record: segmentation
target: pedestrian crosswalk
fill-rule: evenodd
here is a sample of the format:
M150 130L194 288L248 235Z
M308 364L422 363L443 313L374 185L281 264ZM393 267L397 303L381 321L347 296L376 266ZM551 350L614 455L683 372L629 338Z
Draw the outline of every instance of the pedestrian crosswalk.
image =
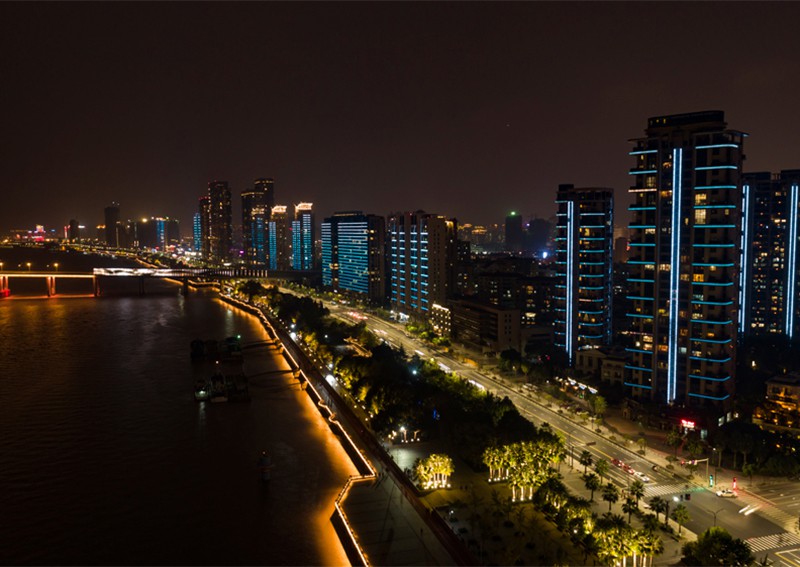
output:
M657 496L662 496L690 492L694 492L694 487L687 489L685 483L673 483L671 484L663 484L645 485L645 498L649 499L650 497Z
M781 532L781 533L751 538L746 540L753 552L755 553L773 549L796 545L800 545L800 536L790 532Z

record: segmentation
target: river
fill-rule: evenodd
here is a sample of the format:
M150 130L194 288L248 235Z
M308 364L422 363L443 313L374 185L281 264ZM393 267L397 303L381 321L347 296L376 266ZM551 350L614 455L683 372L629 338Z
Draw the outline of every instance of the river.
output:
M248 349L243 369L250 378L251 402L212 404L193 400L194 378L211 374L210 362L192 363L188 352L192 338L217 339L239 334L245 344L267 338L258 320L222 303L210 293L194 293L184 298L175 284L148 282L148 295L141 297L124 292L99 297L29 297L14 295L0 303L0 564L215 565L341 565L349 563L330 522L334 498L355 468L309 399L287 372L285 362L269 348ZM270 450L275 465L270 483L264 487L258 478L256 463L262 449Z

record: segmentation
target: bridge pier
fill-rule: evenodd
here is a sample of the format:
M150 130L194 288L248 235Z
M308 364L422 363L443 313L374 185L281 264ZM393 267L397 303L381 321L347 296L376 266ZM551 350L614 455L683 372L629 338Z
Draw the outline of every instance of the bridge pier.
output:
M8 276L0 276L0 297L7 297L10 295L9 280Z
M56 295L56 278L53 276L47 276L46 278L47 292L47 296L50 297Z
M97 276L93 276L93 285L94 295L95 297L99 297L101 295L100 282L99 278Z

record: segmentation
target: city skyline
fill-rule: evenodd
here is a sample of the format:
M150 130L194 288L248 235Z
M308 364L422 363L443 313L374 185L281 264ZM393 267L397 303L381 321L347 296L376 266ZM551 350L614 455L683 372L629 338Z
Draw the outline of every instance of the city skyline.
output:
M737 3L624 5L607 3L453 4L256 4L127 4L3 5L3 74L10 87L3 94L8 135L3 142L9 188L0 211L0 231L34 226L64 227L72 218L89 227L102 221L103 207L119 202L124 218L162 216L179 219L187 233L202 190L214 179L227 180L236 202L257 177L274 177L281 203L313 202L319 219L339 210L367 210L378 214L421 209L476 224L501 223L510 210L549 218L555 211L552 194L560 183L615 188L617 214L630 204L627 152L645 117L703 110L724 110L729 122L749 133L744 173L795 168L792 135L800 118L791 110L797 77L792 71L800 49L792 40L791 23L800 13L798 5ZM660 32L670 41L649 41Z

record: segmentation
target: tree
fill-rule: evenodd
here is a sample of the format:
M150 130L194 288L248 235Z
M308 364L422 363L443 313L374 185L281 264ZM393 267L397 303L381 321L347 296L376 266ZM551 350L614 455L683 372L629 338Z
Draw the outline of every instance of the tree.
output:
M666 440L667 445L674 448L674 455L677 459L677 454L678 448L682 441L682 435L675 427L669 431L667 435Z
M745 476L749 477L749 482L752 486L752 476L758 473L758 468L756 464L752 463L748 463L743 465L742 472Z
M602 499L609 503L609 513L611 510L612 504L616 503L619 499L620 494L618 488L610 482L604 486L602 492Z
M628 522L630 525L632 514L638 511L638 506L637 501L633 498L629 496L622 504L622 509L624 513L628 514Z
M263 295L267 291L261 283L254 280L247 280L239 286L238 291L248 296L248 302L252 303L254 296L259 295Z
M651 509L655 512L657 521L658 520L659 514L666 511L668 505L667 501L663 498L659 496L655 496L650 499L649 504Z
M600 422L602 422L602 419L608 408L608 404L606 400L603 396L597 394L590 397L589 402L593 412L597 417Z
M587 490L590 490L591 493L590 500L593 501L593 496L595 491L601 487L601 480L595 473L583 474L583 479Z
M634 497L637 504L638 505L639 500L644 497L645 489L643 482L638 479L631 483L631 484L628 488L628 493L633 497Z
M596 462L595 469L596 473L604 480L605 475L608 473L610 465L608 461L604 459L601 459Z
M647 438L643 436L641 436L637 441L638 446L639 444L641 454L645 454L648 443L647 442Z
M584 476L586 473L587 467L593 463L593 458L591 453L587 450L583 450L579 457L579 463L584 466Z
M724 565L732 567L745 567L751 565L755 560L750 547L746 542L740 539L734 539L724 528L716 526L708 529L699 536L697 541L688 543L683 546L683 563L689 565Z
M679 525L679 529L678 534L680 537L682 526L690 520L688 510L683 504L679 504L672 513L672 519Z

